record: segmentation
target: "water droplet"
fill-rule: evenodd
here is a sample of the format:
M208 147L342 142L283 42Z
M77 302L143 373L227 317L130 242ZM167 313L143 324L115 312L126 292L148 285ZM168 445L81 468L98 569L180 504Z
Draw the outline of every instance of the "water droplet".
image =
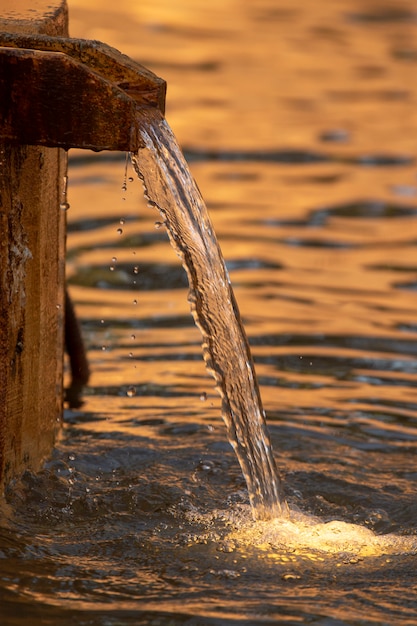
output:
M112 271L116 270L115 269L115 268L112 264L110 267L109 265L109 270Z
M131 336L132 341L133 340L137 339L136 338L136 337L133 333Z
M134 386L130 386L127 390L127 392L126 393L128 397L134 397L136 394L136 388Z
M60 309L61 308L61 304L57 304L56 307L56 309Z
M106 346L103 345L101 349L103 350L101 351L106 351Z
M68 183L68 176L65 175L63 178L63 182L62 197L60 204L60 209L66 211L70 208L70 206L67 199Z
M75 456L74 454L70 454L69 453L68 458L70 461L74 461L76 457Z
M163 223L158 221L156 221L155 224L155 229L160 229L163 225Z
M128 356L130 357L128 358L133 358L133 353L131 352L129 352Z
M129 182L133 182L134 180L134 178L133 177L129 177L128 180Z
M123 232L124 231L120 228L117 229L117 234L121 235Z
M100 323L103 324L105 323L103 318L102 320L101 318Z
M200 399L203 403L204 402L207 400L207 394L208 393L204 392L200 395Z
M117 262L117 258L116 257L112 257L112 263L116 263Z
M127 190L127 170L128 166L129 154L130 153L126 152L125 165L123 182L122 186L122 190L125 191Z
M348 131L342 128L336 128L334 129L330 129L323 132L320 136L320 140L326 142L345 142L349 140L350 136Z
M134 299L133 302L134 305L137 305L137 299Z
M125 218L120 218L119 222L121 225L125 224Z
M140 267L136 266L133 268L133 272L134 274L138 274L139 270L139 268Z

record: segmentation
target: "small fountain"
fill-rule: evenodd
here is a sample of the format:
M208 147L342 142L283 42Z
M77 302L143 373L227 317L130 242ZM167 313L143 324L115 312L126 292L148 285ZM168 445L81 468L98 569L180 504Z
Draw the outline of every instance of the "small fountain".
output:
M213 375L222 398L222 414L227 426L228 437L236 453L247 483L254 517L258 519L269 519L282 516L287 510L270 443L250 350L223 258L203 200L164 116L165 83L116 51L101 43L42 36L14 35L3 33L0 37L3 52L0 58L4 88L11 96L2 103L2 137L10 143L50 146L63 148L78 147L99 150L127 150L133 153L133 163L144 184L149 202L158 208L162 215L173 245L180 257L187 272L190 285L189 299L193 316L203 336L203 354L208 369Z
M163 116L165 83L123 56L99 43L67 39L65 0L36 0L29 8L29 34L16 36L0 21L0 83L0 222L3 230L0 245L0 487L8 485L0 504L0 598L2 624L107 624L366 623L414 624L417 607L413 585L417 552L415 489L415 282L397 282L416 270L409 262L415 246L413 147L403 137L404 124L383 124L394 111L411 111L413 60L414 13L382 10L359 12L353 0L329 16L339 36L323 38L324 1L296 11L278 11L271 0L259 10L243 13L230 31L235 6L221 6L224 28L218 28L220 4L196 3L183 28L151 29L156 60L161 59L160 42L173 46L202 39L195 58L204 60L209 45L218 48L208 64L192 63L192 72L219 64L211 78L227 79L227 89L241 95L249 83L261 98L264 121L249 97L249 127L260 129L236 142L249 152L221 152L222 162L198 165L199 176L237 181L227 201L262 190L259 216L226 201L217 228L230 232L226 217L240 218L229 244L248 307L264 302L269 307L250 320L270 410L291 477L288 515L271 450L248 345L224 264L204 205ZM62 364L64 315L71 317L71 303L65 303L65 219L70 216L69 245L74 262L72 275L97 367L82 410L68 411L64 434L53 449L55 428L62 412ZM73 146L130 153L151 205L162 213L162 220L150 210L140 216L141 232L115 234L114 211L121 196L113 166L83 156L73 183L72 214L66 211L66 150ZM221 429L213 428L214 403L199 404L201 373L189 316L184 320L184 282L166 284L174 275L173 264L149 288L147 268L159 264L163 235L152 230L155 218L164 222L189 276L191 310L202 333L204 357L223 400L223 415L249 485L251 507ZM108 263L109 248L127 268L127 303L94 280L83 283L77 271ZM356 132L349 146L322 146L312 135L339 121ZM357 201L367 184L378 193L407 195L402 205L391 196L380 202ZM143 274L142 307L131 307L136 278L131 253ZM123 200L123 224L136 214L138 183L134 192ZM214 105L235 118L243 103L218 97ZM387 145L411 155L401 160L372 153L375 148ZM124 7L102 5L104 21L124 18ZM270 113L284 122L284 133L266 135ZM279 81L277 101L270 80L280 75L299 77L295 94L293 81ZM84 361L74 361L75 382L88 376ZM294 153L276 149L292 136L301 150ZM47 26L33 19L42 3L46 10ZM213 100L199 94L205 114L212 110ZM28 0L6 0L13 14ZM370 71L378 61L377 81L368 87ZM126 324L139 331L134 343L126 334ZM96 200L86 207L85 182ZM408 91L401 90L403 77L410 77ZM102 352L104 336L114 351ZM377 114L369 133L369 111ZM172 60L185 59L182 46ZM244 62L244 74L230 78ZM151 244L139 252L136 240ZM223 138L229 149L237 136ZM277 206L280 196L290 200L286 206ZM288 28L297 36L285 40Z

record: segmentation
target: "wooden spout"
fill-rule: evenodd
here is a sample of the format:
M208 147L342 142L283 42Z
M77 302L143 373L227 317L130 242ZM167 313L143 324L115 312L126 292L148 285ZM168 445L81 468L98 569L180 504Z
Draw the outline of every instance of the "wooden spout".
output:
M100 42L44 36L13 36L8 33L0 33L0 93L7 95L0 100L0 137L10 142L68 148L74 147L101 150L137 151L140 146L140 137L137 112L142 108L157 108L164 114L166 83L148 70L114 49Z

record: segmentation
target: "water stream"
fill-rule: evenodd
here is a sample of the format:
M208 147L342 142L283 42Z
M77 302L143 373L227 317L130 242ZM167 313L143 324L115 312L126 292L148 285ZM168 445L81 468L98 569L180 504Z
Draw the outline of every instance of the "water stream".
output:
M255 519L268 519L280 516L288 510L283 494L266 426L264 413L249 346L225 264L204 201L172 132L166 120L151 111L140 115L138 123L145 146L132 159L139 177L143 181L147 198L161 213L171 241L187 272L190 288L188 297L194 319L203 336L203 352L206 365L214 377L222 399L222 414L227 426L228 438L236 453L246 481Z

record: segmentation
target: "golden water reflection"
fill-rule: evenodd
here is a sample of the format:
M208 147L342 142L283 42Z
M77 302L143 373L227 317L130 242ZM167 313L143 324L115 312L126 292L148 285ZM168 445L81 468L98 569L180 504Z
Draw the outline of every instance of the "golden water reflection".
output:
M127 611L118 622L176 624L192 618L203 623L275 623L412 624L415 620L415 473L417 386L416 255L417 228L416 107L417 22L414 2L318 1L297 5L291 0L247 0L106 2L70 0L70 35L105 40L156 72L168 81L167 117L182 146L208 205L226 261L252 347L275 452L291 507L323 524L309 533L310 538L338 520L342 545L328 541L326 550L295 533L284 535L242 517L235 528L227 520L247 508L247 495L220 416L220 402L201 357L200 336L191 319L183 273L155 212L145 205L139 183L130 180L124 192L125 156L70 153L67 274L88 347L92 374L81 408L66 411L66 426L53 459L40 477L26 476L10 496L21 534L4 540L0 545L10 557L2 578L14 620L30 596L53 610L51 623L61 626L76 605L79 624L114 624L117 611ZM363 533L347 550L346 530Z

